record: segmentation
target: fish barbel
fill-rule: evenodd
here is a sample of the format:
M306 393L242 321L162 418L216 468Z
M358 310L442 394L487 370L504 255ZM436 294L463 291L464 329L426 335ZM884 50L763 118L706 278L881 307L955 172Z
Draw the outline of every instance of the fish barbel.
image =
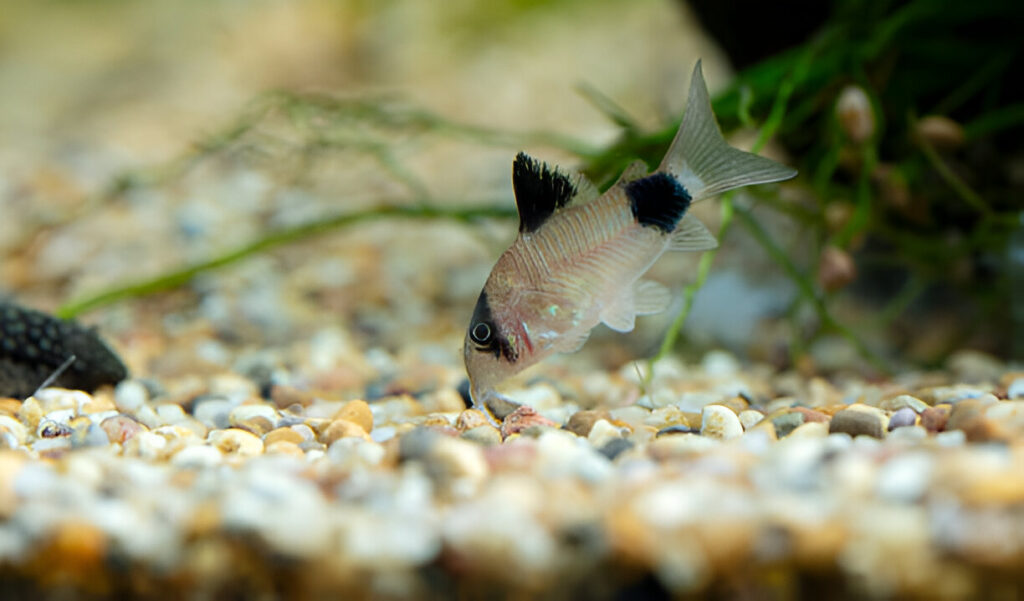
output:
M621 333L633 330L636 316L657 313L669 306L670 292L660 283L639 279L666 250L697 251L716 248L717 240L702 223L687 212L691 204L742 186L780 181L795 177L796 171L773 161L729 146L717 128L699 60L693 72L687 106L680 128L658 169L651 174L640 160L631 165L611 188L599 195L585 179L570 177L519 152L513 163L513 186L520 220L518 237L496 262L480 294L465 337L464 356L474 406L490 417L485 405L499 383L552 354L576 351L600 322Z

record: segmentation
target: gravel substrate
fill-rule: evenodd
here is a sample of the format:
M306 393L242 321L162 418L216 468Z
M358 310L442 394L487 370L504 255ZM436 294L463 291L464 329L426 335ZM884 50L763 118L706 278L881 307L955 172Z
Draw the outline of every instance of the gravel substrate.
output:
M465 404L455 388L340 402L285 386L264 387L230 372L208 377L183 395L137 379L90 394L51 387L26 400L0 399L0 574L4 596L191 598L459 598L653 598L713 593L728 598L957 598L1020 593L1024 538L1024 374L995 364L996 378L964 386L934 373L903 377L900 382L830 382L752 368L741 371L730 356L713 352L697 367L662 361L645 395L639 393L634 368L569 381L572 388L540 381L512 395L531 404L505 415L500 432ZM581 407L588 387L623 401Z

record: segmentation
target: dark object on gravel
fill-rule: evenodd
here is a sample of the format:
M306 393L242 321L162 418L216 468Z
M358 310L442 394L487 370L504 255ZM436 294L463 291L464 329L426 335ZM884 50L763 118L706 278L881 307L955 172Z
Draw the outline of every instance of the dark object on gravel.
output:
M94 329L84 327L72 321L65 321L42 312L21 307L8 301L0 300L0 397L24 398L33 394L42 383L73 355L75 359L51 385L91 391L105 384L115 384L128 376L127 369L115 352L101 340Z

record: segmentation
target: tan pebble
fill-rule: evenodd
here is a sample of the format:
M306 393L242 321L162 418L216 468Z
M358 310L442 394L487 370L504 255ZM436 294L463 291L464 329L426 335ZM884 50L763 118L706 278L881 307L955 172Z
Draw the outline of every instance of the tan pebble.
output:
M145 426L127 415L118 415L103 420L100 425L106 433L110 441L122 444L139 433L148 430Z
M962 430L969 442L982 442L1006 438L1006 434L1000 424L986 417L986 411L992 407L1000 405L998 401L993 395L985 395L979 398L967 399L953 405L945 430Z
M824 422L806 422L791 431L787 438L823 438L828 436L829 432L829 424Z
M495 428L487 423L467 430L461 434L461 438L480 444L487 446L502 443L501 433Z
M307 418L303 424L310 428L318 437L332 424L332 420L324 418Z
M16 416L20 410L22 402L16 399L10 398L0 398L0 415Z
M359 424L342 419L336 419L326 428L319 438L320 442L328 446L335 441L341 438L352 437L367 438L367 433Z
M587 437L593 447L599 449L609 442L614 439L621 438L623 434L620 429L604 419L599 419L593 425Z
M135 457L151 460L159 459L165 457L168 445L168 440L164 437L153 433L147 430L139 432L124 442L123 447L123 451L126 456Z
M316 439L316 434L312 428L305 424L295 424L289 428L294 431L302 437L303 441L310 441Z
M854 404L837 412L832 417L829 427L830 433L845 433L851 436L865 435L877 438L884 438L889 419L884 412L877 408L859 404Z
M32 430L36 430L40 421L42 420L44 413L41 405L35 397L30 397L22 403L18 413L18 419L29 428Z
M111 411L117 411L117 408L112 397L108 394L98 394L93 396L90 400L82 404L79 409L80 413L89 415Z
M902 394L895 397L882 400L879 404L879 408L885 410L894 412L905 407L911 408L914 412L919 414L929 407L927 403L913 396L906 394Z
M274 429L273 423L265 417L261 416L255 416L232 424L234 427L248 431L258 436L262 436Z
M854 280L857 274L856 265L851 255L846 251L835 246L829 245L822 250L819 259L818 272L817 277L819 286L827 292L834 292L843 288Z
M447 416L440 414L431 414L424 417L419 423L422 426L442 428L447 428L452 426L452 422Z
M267 433L264 437L264 444L269 448L273 444L277 442L289 442L296 445L307 440L297 431L290 427L284 427L275 429Z
M268 404L256 402L257 403L246 403L233 408L229 414L229 422L231 426L238 427L247 422L270 424L266 431L274 428L279 419L279 415L275 408ZM253 422L253 420L262 420L258 421Z
M8 415L0 415L0 431L6 430L11 433L18 444L24 444L28 433L27 428L18 420Z
M657 460L663 460L675 457L687 456L702 453L716 447L720 444L718 440L694 434L673 434L675 435L657 437L648 444L647 451L650 456Z
M340 411L334 415L334 420L345 420L358 425L365 432L373 432L374 428L374 414L370 409L370 405L364 400L350 400L343 405Z
M304 456L304 452L299 447L296 443L290 441L280 440L266 445L266 453L271 454L282 454L300 457Z
M463 432L482 426L490 426L489 422L482 412L476 409L466 409L460 413L455 423L456 430Z
M246 457L259 455L263 452L264 446L261 439L248 431L232 428L222 430L217 430L210 433L207 441L225 454L233 454Z
M272 385L270 392L271 399L278 408L282 410L297 404L303 407L307 407L313 404L315 398L313 394L290 386L282 385Z
M611 417L607 410L585 410L583 411L578 411L571 416L566 424L566 429L581 437L588 437L592 428L597 421L602 420L611 421Z
M430 412L459 412L467 407L462 397L457 390L447 387L443 387L434 392L423 397L421 403L425 411Z
M761 421L765 417L762 413L756 410L752 410L748 409L740 413L738 417L744 430L748 430Z
M736 415L749 408L749 403L742 396L736 396L714 404L726 407L733 411Z
M804 407L796 406L789 411L799 413L804 416L803 417L804 422L828 423L830 419L829 415L825 414L825 413Z

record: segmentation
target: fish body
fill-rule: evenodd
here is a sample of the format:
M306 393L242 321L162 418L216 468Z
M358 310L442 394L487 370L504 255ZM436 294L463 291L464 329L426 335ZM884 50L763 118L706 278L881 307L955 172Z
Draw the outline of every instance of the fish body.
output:
M634 163L609 190L598 196L588 182L562 173L520 153L513 162L513 185L520 217L519 235L496 263L480 295L465 338L464 356L474 404L482 409L498 383L554 353L574 352L584 343L592 329L601 322L620 332L632 331L636 316L661 312L672 297L664 286L640 278L666 250L707 250L718 244L706 227L686 212L692 203L740 186L784 180L796 175L795 171L769 160L731 147L724 141L715 123L699 62L694 71L686 113L677 136L658 169L649 174L642 162Z

